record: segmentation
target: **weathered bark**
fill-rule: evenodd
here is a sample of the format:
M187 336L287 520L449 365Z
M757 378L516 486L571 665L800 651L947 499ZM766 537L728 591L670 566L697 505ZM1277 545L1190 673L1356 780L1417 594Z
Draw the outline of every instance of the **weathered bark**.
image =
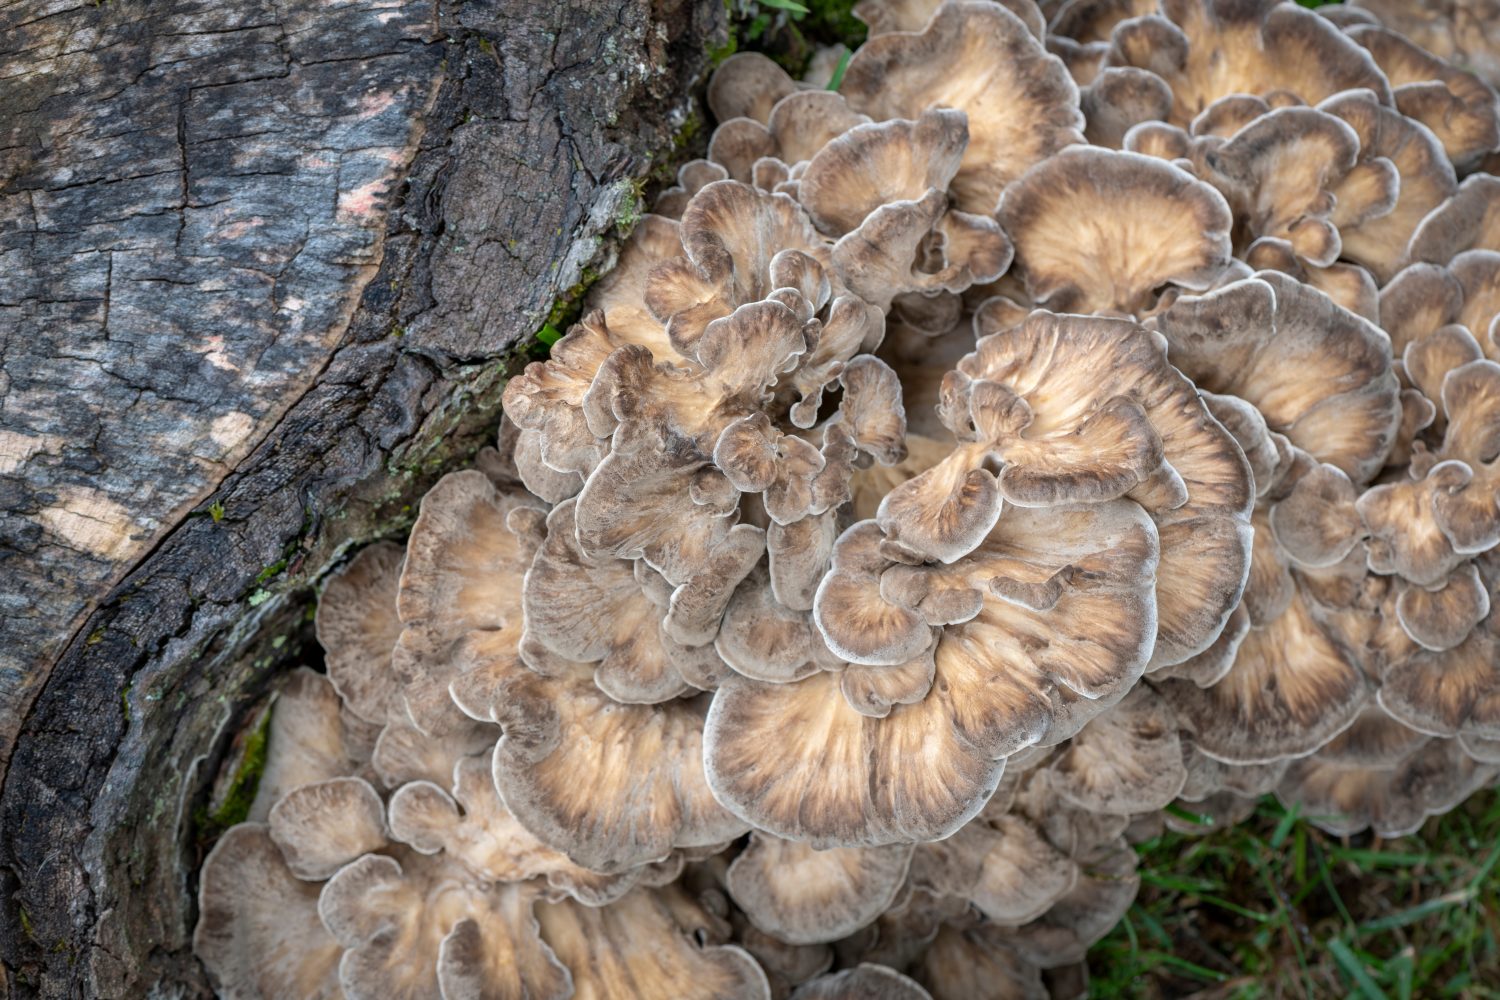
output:
M380 0L366 5L276 0L211 5L203 0L0 0L0 658L0 978L16 996L201 996L207 988L189 948L201 805L242 711L306 642L310 588L354 543L403 530L424 487L489 440L507 367L558 298L611 253L618 220L635 211L640 178L691 122L690 94L724 28L721 0L467 0Z

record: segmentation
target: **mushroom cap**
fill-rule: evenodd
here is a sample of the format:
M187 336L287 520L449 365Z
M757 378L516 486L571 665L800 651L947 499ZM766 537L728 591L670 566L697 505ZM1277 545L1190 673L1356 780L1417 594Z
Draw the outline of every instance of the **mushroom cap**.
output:
M1042 981L1040 969L1022 959L1008 947L1004 931L995 925L983 924L962 929L945 924L919 959L913 975L931 994L934 1000L1046 1000L1049 994Z
M503 730L493 757L493 780L507 808L535 837L587 868L610 874L666 857L673 848L724 844L748 828L715 802L703 777L703 697L651 705L624 705L611 701L586 677L542 677L524 667L503 635L472 633L454 651L461 675L452 684L453 699L472 718L498 724ZM594 775L591 781L579 782L578 775Z
M1083 960L1089 948L1110 931L1129 908L1139 887L1136 853L1121 837L1101 846L1079 861L1081 870L1077 885L1039 918L1017 929L1009 938L1010 947L1024 960L1043 968L1052 968Z
M1097 716L1071 739L1059 757L1049 765L1052 788L1065 800L1088 811L1127 815L1159 810L1179 796L1186 778L1175 718L1168 703L1148 685L1138 684L1122 701Z
M193 936L193 949L208 971L210 981L220 997L297 997L312 1000L333 1000L343 996L337 972L342 948L319 921L317 905L320 886L293 876L262 823L240 823L224 833L210 851L200 872L198 896L199 915Z
M791 1000L933 1000L927 990L908 977L883 965L863 963L853 968L823 975L800 986L791 995Z
M1414 232L1407 250L1407 261L1446 264L1463 251L1474 249L1500 250L1500 179L1486 173L1476 173L1463 180L1455 194L1425 217Z
M1417 39L1409 39L1383 26L1359 25L1346 29L1346 33L1370 53L1394 89L1395 104L1401 114L1422 123L1436 135L1450 160L1457 166L1471 168L1486 153L1500 146L1500 116L1494 91L1473 73L1463 70L1425 50Z
M917 630L919 654L932 639L924 614L951 625L938 638L933 688L920 703L895 706L884 719L862 715L849 705L828 673L781 685L731 678L716 692L705 730L705 757L711 786L721 801L758 828L820 846L849 846L920 841L947 836L975 813L1000 779L999 758L1046 738L1055 718L1077 714L1073 700L1098 703L1129 689L1144 667L1155 630L1153 590L1157 551L1153 524L1138 505L1122 502L1009 510L977 550L949 566L894 566L885 576L858 572L836 558L813 613L826 636L837 633L836 651L872 625L904 619ZM1000 596L1008 582L1019 585L1055 581L1055 601L1035 608ZM868 657L873 666L912 658L886 654L906 641L898 635ZM870 533L868 521L845 532L840 548ZM1096 622L1086 635L1063 623Z
M1426 742L1400 762L1389 768L1347 767L1323 762L1317 754L1292 763L1277 790L1277 797L1289 806L1296 804L1307 821L1332 834L1343 837L1370 827L1378 837L1398 837L1414 833L1430 815L1448 811L1495 775L1495 768L1476 763L1465 753L1457 740L1439 739Z
M749 118L764 124L769 120L772 110L779 101L796 91L798 85L779 65L761 53L743 52L733 54L717 67L710 80L707 93L708 104L716 119L721 123L737 118Z
M1364 484L1383 464L1401 419L1399 384L1392 369L1391 344L1379 328L1339 307L1318 291L1275 272L1260 272L1253 278L1235 282L1201 296L1183 296L1153 321L1166 340L1169 359L1203 390L1234 395L1253 404L1264 416L1268 425L1319 460L1341 468L1355 483Z
M1172 123L1185 126L1216 100L1230 94L1264 95L1284 91L1313 104L1344 90L1369 88L1387 105L1391 99L1390 87L1371 57L1333 25L1311 11L1272 0L1162 0L1161 15L1151 13L1115 25L1105 65L1139 67L1160 74L1173 90Z
M715 647L721 657L733 670L749 678L776 683L799 680L820 670L836 668L841 665L827 647L805 610L790 609L775 599L767 573L757 568L739 585L729 603Z
M573 996L579 1000L624 1000L631 997L669 997L687 1000L770 1000L770 988L765 974L745 950L725 945L699 946L692 937L716 939L715 919L677 885L656 889L638 889L606 907L586 907L569 900L538 905L537 914L543 938L572 974Z
M522 600L525 616L525 635L568 662L595 664L593 679L601 691L617 702L650 704L670 700L691 690L676 664L684 648L667 635L662 626L665 610L650 599L638 581L633 564L628 560L586 556L578 544L572 498L554 507L547 517L547 534L525 575Z
M1061 61L1047 52L1021 19L997 3L951 1L942 5L920 33L879 34L861 46L848 65L841 88L852 107L879 121L894 118L913 119L926 108L947 105L968 115L969 143L950 189L959 210L987 215L994 210L1002 188L1035 164L1068 145L1082 141L1083 118L1077 108L1078 90Z
M393 792L389 806L390 836L423 854L441 856L464 865L474 878L485 881L522 882L544 876L552 889L593 907L616 900L651 874L645 867L633 869L617 875L605 875L583 868L536 839L510 814L496 792L488 759L467 757L455 766L451 795L434 782L412 781Z
M557 1000L569 996L569 974L540 936L533 909L538 889L526 884L482 885L456 877L449 866L411 854L403 860L369 853L342 868L324 886L317 905L324 925L346 950L339 964L339 981L348 1000L416 1000L438 996L523 996Z
M1405 262L1405 248L1424 217L1457 192L1457 179L1439 141L1428 129L1382 104L1367 90L1336 95L1319 105L1320 110L1334 115L1352 127L1358 137L1360 165L1335 193L1342 201L1333 214L1339 228L1342 257L1368 267L1380 283L1385 284ZM1359 172L1380 157L1388 161L1398 177L1396 194L1389 210L1360 220L1343 216Z
M1076 885L1080 872L1074 860L1051 845L1035 827L1020 816L1001 814L977 817L948 839L919 845L912 864L913 884L931 891L966 899L990 920L1007 925L1017 925L1039 917Z
M1321 764L1345 769L1366 768L1389 768L1397 766L1429 741L1429 737L1399 722L1374 703L1364 708L1351 726L1317 751L1315 758Z
M1161 286L1168 283L1196 290L1206 289L1229 262L1231 215L1227 203L1217 191L1172 164L1136 153L1116 152L1095 147L1075 147L1046 158L1004 191L997 216L1016 246L1016 265L1033 300L1056 311L1140 313L1151 307Z
M376 742L372 757L372 766L386 789L394 789L409 782L423 780L445 787L452 782L456 765L462 760L491 750L494 742L493 730L470 719L470 724L458 726L439 735L429 735L409 723L402 724L392 723L383 728Z
M1399 721L1420 732L1447 737L1463 735L1487 739L1500 738L1500 641L1493 632L1494 611L1488 621L1471 632L1460 644L1443 651L1423 649L1387 668L1378 695L1380 706Z
M839 848L818 851L807 844L785 840L760 831L752 831L748 845L729 866L725 878L727 892L759 929L791 944L811 944L835 941L874 921L891 906L905 882L913 851L909 845Z
M312 881L326 880L345 864L365 853L381 849L386 843L385 806L379 795L369 783L359 778L341 777L296 787L282 797L269 811L269 836L284 856L289 870L298 877Z
M391 669L391 655L403 627L397 615L397 591L405 550L399 545L383 542L363 548L348 564L331 577L319 600L315 619L317 639L324 649L329 680L351 711L368 722L380 724L405 720L404 705L399 698L401 679Z
M1233 667L1220 681L1205 689L1182 679L1164 681L1161 690L1181 720L1192 730L1201 752L1228 763L1252 764L1305 754L1324 744L1352 723L1370 693L1370 685L1354 657L1319 624L1302 592L1294 590L1285 609L1267 624L1251 628L1239 647Z
M367 725L345 710L343 702L327 677L304 667L291 671L273 701L268 733L266 762L247 819L263 824L273 806L287 793L297 787L361 772L370 759L374 741L366 741Z

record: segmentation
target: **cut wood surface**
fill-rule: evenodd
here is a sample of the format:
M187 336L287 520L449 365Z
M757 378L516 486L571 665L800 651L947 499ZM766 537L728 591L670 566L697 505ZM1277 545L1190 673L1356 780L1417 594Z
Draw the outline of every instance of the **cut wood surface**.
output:
M558 300L610 257L617 234L637 211L640 180L696 121L691 96L725 27L720 0L470 0L466 3L155 0L0 0L0 774L0 981L15 996L205 996L203 975L187 949L203 799L236 725L304 638L308 589L356 543L401 531L426 485L489 441L507 368Z

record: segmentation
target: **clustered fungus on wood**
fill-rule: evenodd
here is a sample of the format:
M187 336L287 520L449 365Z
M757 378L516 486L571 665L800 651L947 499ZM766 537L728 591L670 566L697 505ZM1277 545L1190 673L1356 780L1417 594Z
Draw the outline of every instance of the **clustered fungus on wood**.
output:
M1130 841L1194 812L1232 823L1269 792L1331 832L1405 833L1500 776L1500 193L1497 24L1477 1L1430 8L1364 0L1315 12L1264 0L865 0L856 10L872 29L835 91L794 80L764 56L734 55L708 87L718 131L636 229L578 325L507 387L500 445L429 492L407 545L366 548L326 587L316 620L328 673L296 672L275 705L266 771L250 819L221 838L203 867L197 951L224 997L585 997L1006 998L1078 990L1077 964L1131 903L1138 883Z

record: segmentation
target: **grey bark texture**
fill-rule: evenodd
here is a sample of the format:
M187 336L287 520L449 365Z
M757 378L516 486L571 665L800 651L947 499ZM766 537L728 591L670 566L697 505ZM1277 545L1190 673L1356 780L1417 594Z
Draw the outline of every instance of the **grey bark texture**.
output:
M589 267L605 267L647 175L697 121L691 96L725 30L722 0L364 0L0 0L0 836L0 997L188 997L209 993L189 946L207 795L247 710L306 645L311 588L357 543L401 532L436 475L465 463L494 434L500 389L522 346Z

